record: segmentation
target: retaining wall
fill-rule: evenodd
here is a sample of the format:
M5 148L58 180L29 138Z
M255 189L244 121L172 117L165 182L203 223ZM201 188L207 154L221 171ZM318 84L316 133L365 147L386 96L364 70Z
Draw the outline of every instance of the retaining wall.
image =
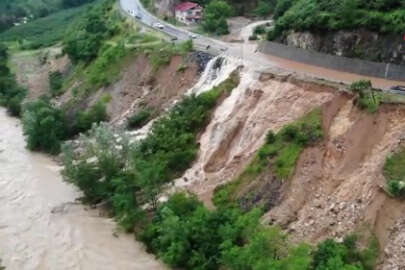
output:
M310 51L273 42L265 41L260 43L258 50L263 53L295 61L327 68L345 72L358 74L373 77L382 78L390 80L405 81L405 66L381 63L338 56L326 54L314 51Z

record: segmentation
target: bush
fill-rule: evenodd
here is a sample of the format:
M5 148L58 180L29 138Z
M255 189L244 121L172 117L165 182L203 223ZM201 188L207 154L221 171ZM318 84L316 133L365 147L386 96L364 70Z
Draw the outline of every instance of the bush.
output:
M375 92L370 81L366 80L359 80L361 81L353 82L350 87L350 90L357 95L357 105L358 105L360 109L366 110L371 113L373 113L377 111L381 103L382 97L380 93Z
M7 65L8 59L8 54L7 47L1 44L0 45L0 105L7 107L8 113L14 116L20 116L21 112L21 104L27 94L27 90L19 86L16 81L15 77L10 71Z
M101 122L106 121L108 120L108 116L106 108L106 104L107 103L102 100L101 100L89 108L87 111L83 112L79 112L74 122L72 129L72 135L87 131L91 128L93 124L97 124Z
M260 0L257 7L254 11L254 13L258 16L264 17L269 16L272 11L272 6L270 2L265 0Z
M142 127L143 126L150 120L151 114L150 110L148 109L143 109L134 115L128 118L127 121L127 126L129 129L133 129Z
M266 142L267 144L271 144L275 142L276 141L276 137L273 131L269 130L266 136Z
M378 244L376 245L374 239L371 239L367 248L360 250L357 245L357 237L350 235L344 239L343 243L339 243L331 239L328 239L318 244L317 248L314 252L313 257L312 269L317 270L329 269L332 270L348 269L353 270L374 269L377 256L378 258ZM370 262L369 257L374 257Z
M66 119L62 110L56 108L46 100L40 99L36 101L28 103L23 114L23 125L24 133L27 137L27 147L31 150L40 150L52 154L56 154L60 152L61 141L67 137L66 126Z
M249 35L249 40L252 41L258 40L258 36L254 34L250 36Z
M175 268L188 269L224 269L237 270L270 269L280 270L285 269L308 269L321 270L325 269L336 270L349 269L353 270L358 269L370 270L376 263L368 264L369 255L376 257L377 253L373 246L360 250L357 246L356 238L346 238L343 244L329 239L319 244L313 253L310 246L304 244L294 245L289 242L286 236L278 228L261 225L260 220L262 213L259 209L253 209L248 212L242 212L239 208L232 207L209 210L192 195L179 193L171 196L167 202L162 204L157 210L152 221L141 234L140 239L147 245L148 249L156 254L166 263Z
M384 166L383 173L387 181L387 189L390 194L396 197L405 197L405 165L404 167L405 159L405 149L401 149L396 153L387 158Z
M266 29L265 26L261 25L257 26L254 28L254 34L257 35L261 35L266 33Z
M49 73L49 81L51 94L53 97L58 96L61 94L60 90L61 90L63 83L63 77L62 73L58 71L54 71Z

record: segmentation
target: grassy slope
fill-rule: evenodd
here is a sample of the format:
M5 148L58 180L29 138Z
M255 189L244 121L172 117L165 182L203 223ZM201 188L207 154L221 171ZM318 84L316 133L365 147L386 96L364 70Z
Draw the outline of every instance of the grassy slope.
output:
M80 7L63 10L43 18L38 19L23 25L14 27L0 34L0 41L10 42L15 41L20 41L21 48L30 48L30 49L49 46L59 41L63 36L68 25L84 12L88 8L88 4Z
M405 196L405 165L404 167L405 161L405 148L401 148L399 152L393 154L392 156L388 157L384 166L383 173L387 181L387 186L388 192L392 195L397 197L401 197Z

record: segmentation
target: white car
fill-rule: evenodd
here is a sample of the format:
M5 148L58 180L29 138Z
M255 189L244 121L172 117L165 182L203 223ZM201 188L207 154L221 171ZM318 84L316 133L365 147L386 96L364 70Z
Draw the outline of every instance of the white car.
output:
M189 36L191 39L196 39L197 37L197 35L192 33L190 33Z
M155 25L154 26L159 29L164 29L164 25L163 25L160 23L155 23Z

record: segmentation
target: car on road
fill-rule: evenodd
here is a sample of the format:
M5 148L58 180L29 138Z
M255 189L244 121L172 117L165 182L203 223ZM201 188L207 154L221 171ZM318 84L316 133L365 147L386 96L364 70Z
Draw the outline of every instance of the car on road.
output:
M164 25L163 25L160 23L156 23L155 22L154 27L160 29L164 29Z
M192 33L190 33L189 36L191 39L196 39L197 37L197 35Z
M142 20L142 16L140 14L136 14L135 17L136 18L140 20L141 18Z
M391 90L404 91L405 93L405 86L399 85L395 86L393 86L390 88Z
M177 37L173 37L172 36L171 41L175 41L179 39Z

